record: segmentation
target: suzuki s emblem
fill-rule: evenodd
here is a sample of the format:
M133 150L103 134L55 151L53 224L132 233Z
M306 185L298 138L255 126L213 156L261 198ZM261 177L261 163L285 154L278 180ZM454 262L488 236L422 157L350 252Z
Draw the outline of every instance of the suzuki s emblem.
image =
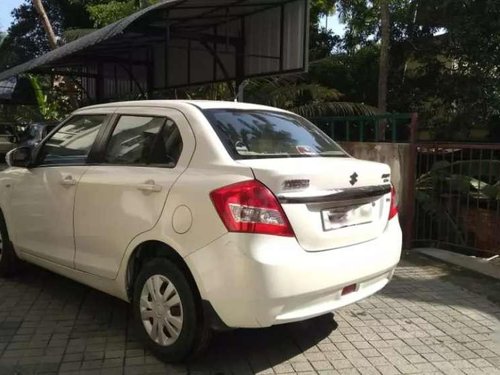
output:
M350 177L350 183L351 185L355 185L357 183L358 179L358 175L355 171Z

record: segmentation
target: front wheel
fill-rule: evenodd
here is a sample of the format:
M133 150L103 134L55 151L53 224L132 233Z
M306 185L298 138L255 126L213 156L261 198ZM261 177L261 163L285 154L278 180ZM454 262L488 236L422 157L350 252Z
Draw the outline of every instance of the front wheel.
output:
M153 352L165 360L171 362L180 361L197 352L206 334L206 329L199 313L196 296L183 272L173 263L166 259L154 259L144 265L137 278L134 286L133 307L135 319L139 330Z

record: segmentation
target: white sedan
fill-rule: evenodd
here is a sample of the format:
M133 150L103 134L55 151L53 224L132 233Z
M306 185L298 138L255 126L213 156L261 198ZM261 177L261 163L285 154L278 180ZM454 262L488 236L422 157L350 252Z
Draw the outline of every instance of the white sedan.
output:
M245 327L264 327L316 317L367 297L383 288L390 281L401 254L401 230L388 165L353 159L318 128L295 114L274 108L240 103L204 101L139 101L99 105L80 109L58 126L35 148L17 148L7 155L8 169L0 174L0 273L11 274L20 258L130 302L138 325L148 345L166 360L177 361L198 352L214 329Z

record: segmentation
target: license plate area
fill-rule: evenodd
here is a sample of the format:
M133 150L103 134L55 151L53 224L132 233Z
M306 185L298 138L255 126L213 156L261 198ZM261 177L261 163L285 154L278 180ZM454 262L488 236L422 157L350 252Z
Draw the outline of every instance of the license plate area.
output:
M376 208L376 203L374 202L364 204L350 205L332 208L322 210L321 212L323 228L324 231L330 231L355 226L369 224L373 222L375 218Z

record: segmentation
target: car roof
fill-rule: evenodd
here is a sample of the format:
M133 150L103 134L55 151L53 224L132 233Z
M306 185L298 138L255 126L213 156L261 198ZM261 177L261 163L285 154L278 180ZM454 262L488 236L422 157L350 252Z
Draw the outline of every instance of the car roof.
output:
M117 102L102 104L82 108L79 110L86 110L107 108L126 107L185 107L187 104L198 108L202 110L207 109L229 109L252 110L271 110L273 111L288 112L281 109L267 106L249 103L245 103L230 101L195 100L142 100L138 101L133 101Z

